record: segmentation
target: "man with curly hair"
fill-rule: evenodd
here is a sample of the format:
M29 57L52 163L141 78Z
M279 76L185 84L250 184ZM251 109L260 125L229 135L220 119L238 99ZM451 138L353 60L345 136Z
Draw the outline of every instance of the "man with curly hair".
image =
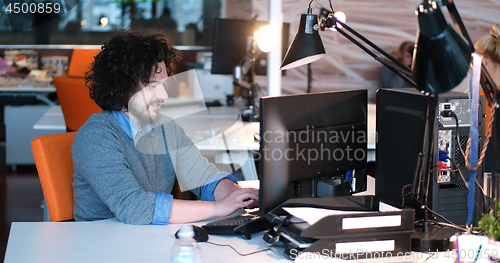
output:
M122 222L130 224L156 224L183 223L202 220L213 217L229 215L239 208L257 206L258 190L249 188L240 188L232 174L219 171L203 157L181 127L170 118L160 114L161 103L168 98L164 85L173 73L180 58L180 52L173 47L171 41L162 33L143 33L123 31L117 33L103 46L86 77L86 83L90 90L90 96L104 111L92 115L78 131L73 142L72 151L74 166L74 217L76 221L89 221L115 217ZM183 189L188 189L202 199L198 201L174 199L171 193L176 180Z

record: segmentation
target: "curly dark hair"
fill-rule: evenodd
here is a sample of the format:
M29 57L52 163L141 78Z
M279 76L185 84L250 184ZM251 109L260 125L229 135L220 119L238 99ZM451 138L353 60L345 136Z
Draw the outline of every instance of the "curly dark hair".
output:
M121 30L111 36L110 40L103 45L99 54L96 56L91 68L85 75L85 81L90 93L90 97L104 110L114 110L127 109L129 100L140 88L139 84L142 83L146 86L149 81L153 67L155 65L155 72L158 73L158 63L164 60L169 77L175 73L176 67L181 58L181 52L173 47L173 41L161 31L156 30L152 30L145 32L134 32L125 30Z

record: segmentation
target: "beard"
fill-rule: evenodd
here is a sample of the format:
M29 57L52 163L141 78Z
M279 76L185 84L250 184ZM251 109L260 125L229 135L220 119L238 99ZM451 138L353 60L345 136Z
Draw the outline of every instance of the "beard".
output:
M156 105L154 106L163 104L163 100L154 100L149 103L146 107L142 106L143 107L138 107L138 105L129 105L128 111L131 116L129 116L139 121L141 125L148 124L153 124L159 121L161 117L160 109L156 109L149 106Z

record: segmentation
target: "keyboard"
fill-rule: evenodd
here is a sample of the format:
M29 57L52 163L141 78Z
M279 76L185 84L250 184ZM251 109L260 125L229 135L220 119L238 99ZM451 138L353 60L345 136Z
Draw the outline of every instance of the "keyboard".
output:
M247 213L220 219L206 224L207 225L202 226L205 231L209 234L228 235L240 234L246 239L251 239L251 233L258 232L266 230L270 227L270 223L262 216Z

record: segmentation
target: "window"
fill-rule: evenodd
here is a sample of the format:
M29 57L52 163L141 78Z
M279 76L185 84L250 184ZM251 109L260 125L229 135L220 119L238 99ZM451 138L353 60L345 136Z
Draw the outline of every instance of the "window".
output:
M69 9L66 13L64 7L59 15L55 14L43 18L51 21L39 24L37 16L28 12L14 14L6 12L9 0L0 0L0 41L0 45L33 44L74 44L97 45L101 44L111 32L124 28L154 27L160 28L173 36L177 45L211 45L211 33L204 29L213 27L205 23L213 23L213 19L220 14L220 1L186 0L166 0L162 1L152 0L131 1L115 0L66 0L62 2ZM204 14L204 9L211 10L214 4L207 4L207 2L219 3L217 12L210 11L208 14ZM32 0L36 3L50 2L54 3L61 3L60 0ZM202 41L203 34L210 37L210 41ZM24 30L12 30L11 22L16 28L21 28Z

